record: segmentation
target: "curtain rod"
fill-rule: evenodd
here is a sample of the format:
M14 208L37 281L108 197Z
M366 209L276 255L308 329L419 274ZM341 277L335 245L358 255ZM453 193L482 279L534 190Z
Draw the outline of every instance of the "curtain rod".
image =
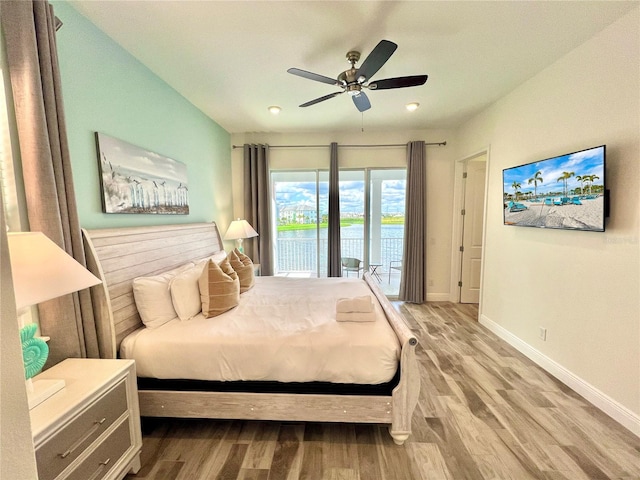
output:
M366 144L358 145L338 144L338 147L347 148L354 148L359 147L363 148L376 147L405 147L406 143L404 144ZM269 145L269 148L315 148L330 147L330 144L322 144L318 145ZM432 143L425 142L426 146L432 145L439 146L446 146L447 142L443 141L444 142L430 142ZM232 145L233 149L239 148L243 148L243 145Z

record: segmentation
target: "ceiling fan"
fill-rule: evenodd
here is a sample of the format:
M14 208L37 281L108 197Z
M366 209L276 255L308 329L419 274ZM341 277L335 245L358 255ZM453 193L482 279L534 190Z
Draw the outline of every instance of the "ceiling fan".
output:
M363 62L359 68L354 67L362 55L357 51L349 51L346 56L347 60L351 63L351 68L339 74L336 79L295 68L287 69L288 73L312 80L340 87L342 91L335 92L299 105L302 107L307 107L335 97L346 92L351 96L356 107L361 113L372 107L363 89L378 90L402 88L422 85L427 81L428 75L420 75L391 78L375 81L369 81L387 61L397 48L396 44L387 40L381 40Z

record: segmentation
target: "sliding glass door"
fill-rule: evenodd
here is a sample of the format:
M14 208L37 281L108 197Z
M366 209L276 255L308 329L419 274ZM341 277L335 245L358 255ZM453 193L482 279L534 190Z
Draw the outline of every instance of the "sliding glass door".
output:
M375 278L379 281L382 288L387 296L397 296L399 292L400 276L403 253L406 187L406 169L371 169L369 173L369 232L369 268Z
M366 267L366 229L365 170L340 170L339 176L340 214L341 256L357 266L362 266L363 271ZM362 271L351 272L343 270L343 276L356 275L361 275Z
M341 256L355 263L356 269L342 272L344 276L362 276L363 271L370 271L388 296L398 295L403 245L406 180L406 169L352 169L340 171L339 177L341 226ZM322 170L306 171L276 171L271 173L272 189L274 197L274 222L277 226L275 246L275 274L289 276L324 277L327 273L328 171Z
M352 262L360 261L364 270L369 270L388 296L398 296L403 246L406 181L406 169L359 169L340 171L341 252L343 257L347 257Z
M276 230L274 275L304 277L327 276L327 226L328 204L328 171L313 171L277 171L271 173L272 190L274 198L274 211Z

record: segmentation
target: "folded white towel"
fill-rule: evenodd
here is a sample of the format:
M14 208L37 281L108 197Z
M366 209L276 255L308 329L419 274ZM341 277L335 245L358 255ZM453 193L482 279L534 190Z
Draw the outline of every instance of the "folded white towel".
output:
M371 322L375 321L376 317L374 312L362 312L340 313L340 312L336 314L336 320L340 322Z
M368 313L373 311L373 306L371 296L363 296L347 298L339 298L336 303L336 313Z

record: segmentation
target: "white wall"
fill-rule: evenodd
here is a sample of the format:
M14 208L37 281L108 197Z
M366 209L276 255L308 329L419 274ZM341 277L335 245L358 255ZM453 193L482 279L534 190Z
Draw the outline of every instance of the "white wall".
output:
M265 143L271 145L327 145L323 148L285 149L274 148L270 150L270 168L275 169L329 169L329 143L336 142L340 145L369 145L405 144L412 140L424 140L428 142L449 141L447 146L426 146L427 206L427 231L424 237L428 243L426 263L426 277L427 300L449 300L453 191L454 151L450 144L452 132L447 130L419 130L402 132L340 132L332 134L296 134L268 133L236 134L231 136L232 145L247 143ZM382 148L339 148L339 168L385 167L406 167L406 147L386 147ZM233 199L235 217L243 217L242 149L234 149L232 155ZM434 284L429 286L429 280Z
M481 321L510 341L640 436L640 257L639 253L640 77L640 14L636 9L534 77L457 130L457 157L462 158L490 144L490 158ZM607 144L607 186L611 191L611 214L604 233L509 227L502 225L502 169L602 144ZM548 329L546 342L537 338L540 325Z

